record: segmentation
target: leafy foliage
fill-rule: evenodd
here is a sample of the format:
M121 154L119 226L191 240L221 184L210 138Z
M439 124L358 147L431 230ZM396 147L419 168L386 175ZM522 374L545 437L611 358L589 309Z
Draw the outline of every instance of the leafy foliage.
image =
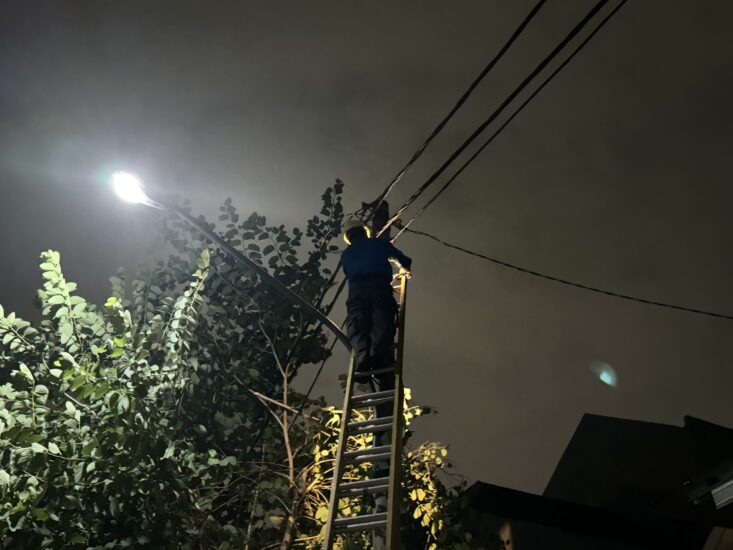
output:
M36 326L0 309L0 535L5 546L23 548L216 548L319 547L340 412L321 400L308 400L291 388L300 368L327 358L326 335L297 307L283 300L255 274L243 270L230 257L208 248L199 234L172 217L161 222L161 234L170 247L170 255L151 264L140 277L128 282L122 273L112 279L111 296L101 308L76 295L76 284L65 280L57 251L43 252L41 267L44 283L37 299L44 319ZM255 213L242 220L229 198L220 209L226 239L291 289L315 304L329 289L331 271L326 267L342 222L341 183L325 191L321 210L301 229L268 224L265 218ZM405 537L425 548L465 548L443 542L450 531L443 511L456 497L438 479L446 464L444 447L427 443L405 455ZM410 405L406 414L416 416L425 411ZM370 436L364 436L353 445L370 445ZM343 502L354 511L365 503ZM304 414L295 420L294 409L304 406Z

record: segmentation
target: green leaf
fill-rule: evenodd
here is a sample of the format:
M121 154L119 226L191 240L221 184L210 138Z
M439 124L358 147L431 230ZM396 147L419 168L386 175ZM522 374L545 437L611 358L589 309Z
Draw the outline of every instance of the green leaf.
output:
M166 449L162 458L165 459L169 458L174 455L175 448L175 444L170 444Z
M60 318L67 315L69 311L67 306L63 306L59 308L58 309L54 315L54 318Z
M82 456L91 456L93 452L97 447L97 442L94 440L90 441L90 442L83 446L82 451Z
M31 450L36 453L44 453L46 452L46 448L42 445L35 442L31 444Z
M103 382L97 387L93 393L93 398L96 400L100 398L106 394L109 389L109 385L105 382Z
M61 304L65 302L65 297L62 295L58 295L58 294L50 297L47 302L52 305L56 305Z
M0 469L0 486L5 486L9 484L10 483L11 477L7 471Z
M274 526L279 527L283 522L285 518L281 516L270 515L269 518L270 521Z
M39 384L34 386L33 392L38 398L41 403L45 404L48 397L49 391L48 387L42 384Z
M20 371L31 384L32 384L36 381L35 380L31 372L28 368L24 363L20 363L19 368Z
M53 442L49 442L48 445L48 449L51 453L56 454L60 454L61 452L58 446Z
M78 397L79 401L86 398L93 393L94 393L97 388L94 384L91 383L86 385L80 393Z
M208 268L210 261L210 253L208 249L204 249L201 254L197 262L197 267L202 270Z
M59 329L59 333L61 344L65 345L70 339L73 333L73 327L71 323L65 322L60 325Z
M87 381L87 377L83 374L80 374L74 378L70 386L71 391L75 391L80 387Z
M31 513L33 518L40 521L45 521L49 519L49 515L46 510L45 508L34 508Z

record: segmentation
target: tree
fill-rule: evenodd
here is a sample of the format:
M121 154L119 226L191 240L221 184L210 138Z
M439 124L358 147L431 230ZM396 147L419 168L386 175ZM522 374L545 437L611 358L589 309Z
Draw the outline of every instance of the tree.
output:
M327 337L298 307L286 302L254 274L244 271L222 252L209 250L199 234L173 218L162 221L161 235L170 248L168 256L152 263L128 285L124 276L112 277L112 296L99 308L77 295L75 283L65 281L58 252L42 253L43 288L37 297L44 319L36 326L0 309L0 537L8 547L91 548L140 547L167 548L265 548L318 547L324 518L340 411L293 391L292 382L302 367L328 358ZM308 220L304 231L266 224L266 218L255 213L241 221L229 198L220 209L225 237L287 286L317 304L333 284L327 263L343 219L340 182L323 193L320 213ZM442 508L455 497L437 478L444 465L445 448L429 443L406 454L405 536L425 547L441 543ZM420 414L420 408L410 407L407 414ZM363 503L342 503L355 509Z

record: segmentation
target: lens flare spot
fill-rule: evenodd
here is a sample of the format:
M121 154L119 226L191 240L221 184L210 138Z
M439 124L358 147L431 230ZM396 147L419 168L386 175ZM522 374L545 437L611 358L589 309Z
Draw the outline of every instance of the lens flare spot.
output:
M590 366L591 372L603 383L614 388L618 386L618 377L613 367L605 362L599 361L593 361Z

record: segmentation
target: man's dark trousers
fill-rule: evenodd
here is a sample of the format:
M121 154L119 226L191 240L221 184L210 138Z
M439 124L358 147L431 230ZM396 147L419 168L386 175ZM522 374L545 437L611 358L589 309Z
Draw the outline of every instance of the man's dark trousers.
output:
M347 304L347 333L355 354L355 371L362 372L391 367L394 363L394 351L393 347L396 329L396 319L397 307L390 284L380 281L350 286ZM394 388L394 374L388 374L377 377L378 392ZM388 416L391 412L391 405L377 407L378 416Z

